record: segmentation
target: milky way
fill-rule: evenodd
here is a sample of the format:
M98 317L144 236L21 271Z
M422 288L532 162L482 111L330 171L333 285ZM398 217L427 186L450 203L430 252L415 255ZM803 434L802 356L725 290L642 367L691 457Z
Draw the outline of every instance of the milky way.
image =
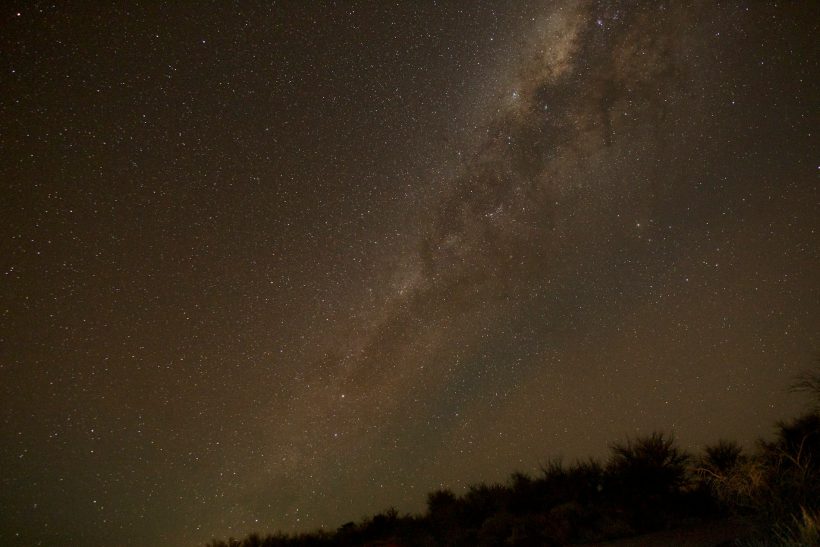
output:
M21 6L3 13L2 228L0 544L191 544L252 531L330 529L378 510L421 511L429 490L503 479L516 470L531 472L550 457L605 457L608 442L658 429L673 432L687 450L726 436L749 444L801 405L786 387L818 354L819 309L816 21L820 14L811 4L575 2L401 5L175 7L102 8Z

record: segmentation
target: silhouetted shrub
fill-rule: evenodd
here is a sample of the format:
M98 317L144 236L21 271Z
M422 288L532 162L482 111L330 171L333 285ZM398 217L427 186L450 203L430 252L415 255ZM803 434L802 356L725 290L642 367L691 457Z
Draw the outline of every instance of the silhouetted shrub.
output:
M812 511L820 509L820 414L810 412L791 421L779 423L777 437L775 442L761 442L762 463L764 467L764 484L759 493L767 511L771 513L772 519L782 522L794 515L799 515L802 509Z
M818 368L812 371L807 371L797 376L796 380L791 386L792 392L800 392L808 394L811 400L812 410L815 413L820 413L820 358L818 361Z
M725 476L733 472L739 465L743 463L746 459L741 446L737 442L720 439L715 445L707 446L704 450L704 454L700 461L700 469L714 476Z
M427 516L438 525L449 525L457 520L458 510L458 500L454 493L448 489L441 489L429 493L427 499Z
M537 500L535 484L532 478L525 474L521 473L514 473L511 477L508 510L515 515L522 515L532 511L537 510Z
M637 530L649 530L669 526L670 513L676 505L682 489L687 483L687 463L690 457L675 446L673 437L655 431L651 435L611 445L612 455L606 469L608 498L624 509L625 519Z
M472 528L479 528L486 519L495 513L504 509L508 499L508 490L504 487L500 485L492 485L480 484L470 486L467 492L462 499L462 517L466 526Z

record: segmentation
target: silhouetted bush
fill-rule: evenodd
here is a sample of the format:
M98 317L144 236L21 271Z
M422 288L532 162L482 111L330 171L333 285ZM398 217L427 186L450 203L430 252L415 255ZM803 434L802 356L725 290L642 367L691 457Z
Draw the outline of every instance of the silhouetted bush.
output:
M620 443L614 443L611 447L612 454L606 469L606 489L608 499L620 508L625 519L637 532L661 528L669 525L675 511L683 505L682 491L687 484L687 463L690 457L675 446L673 437L656 432L649 435Z
M770 518L779 522L787 522L792 515L799 514L802 509L812 511L820 509L820 415L816 413L808 413L789 422L779 422L776 441L760 443L763 475L759 496L762 509L770 513Z
M686 481L687 463L689 456L675 446L673 437L655 432L650 435L621 443L614 443L611 447L612 455L607 467L607 472L613 485L620 489L622 495L628 498L661 498L680 489Z
M704 450L704 454L700 461L700 471L705 472L712 476L725 476L732 473L737 467L743 463L746 459L741 446L735 442L722 439L714 445L707 446Z

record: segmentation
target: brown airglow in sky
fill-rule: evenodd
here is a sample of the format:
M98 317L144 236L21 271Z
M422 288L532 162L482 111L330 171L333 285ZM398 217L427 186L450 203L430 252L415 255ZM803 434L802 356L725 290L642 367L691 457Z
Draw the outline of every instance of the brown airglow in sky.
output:
M2 11L3 99L0 104L1 260L0 359L0 544L99 545L126 538L134 545L187 545L258 530L299 531L336 526L387 507L419 512L430 489L503 479L515 470L533 471L550 457L604 456L609 442L657 429L673 432L688 450L725 436L749 444L801 405L785 388L817 356L819 315L816 8L807 3L572 2L492 3L237 4L96 6L22 5Z

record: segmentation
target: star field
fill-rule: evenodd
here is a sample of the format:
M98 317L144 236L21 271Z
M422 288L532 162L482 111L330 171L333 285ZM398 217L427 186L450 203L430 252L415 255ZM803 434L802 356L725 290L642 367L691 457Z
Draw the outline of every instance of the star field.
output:
M401 512L422 511L427 492L536 470L549 457L603 456L608 442L655 429L674 432L683 447L694 450L723 436L749 444L800 406L787 385L817 357L820 319L817 8L810 3L513 2L232 3L93 5L18 3L0 11L0 182L0 276L0 542L4 545L190 545L253 531L330 529L393 505Z

